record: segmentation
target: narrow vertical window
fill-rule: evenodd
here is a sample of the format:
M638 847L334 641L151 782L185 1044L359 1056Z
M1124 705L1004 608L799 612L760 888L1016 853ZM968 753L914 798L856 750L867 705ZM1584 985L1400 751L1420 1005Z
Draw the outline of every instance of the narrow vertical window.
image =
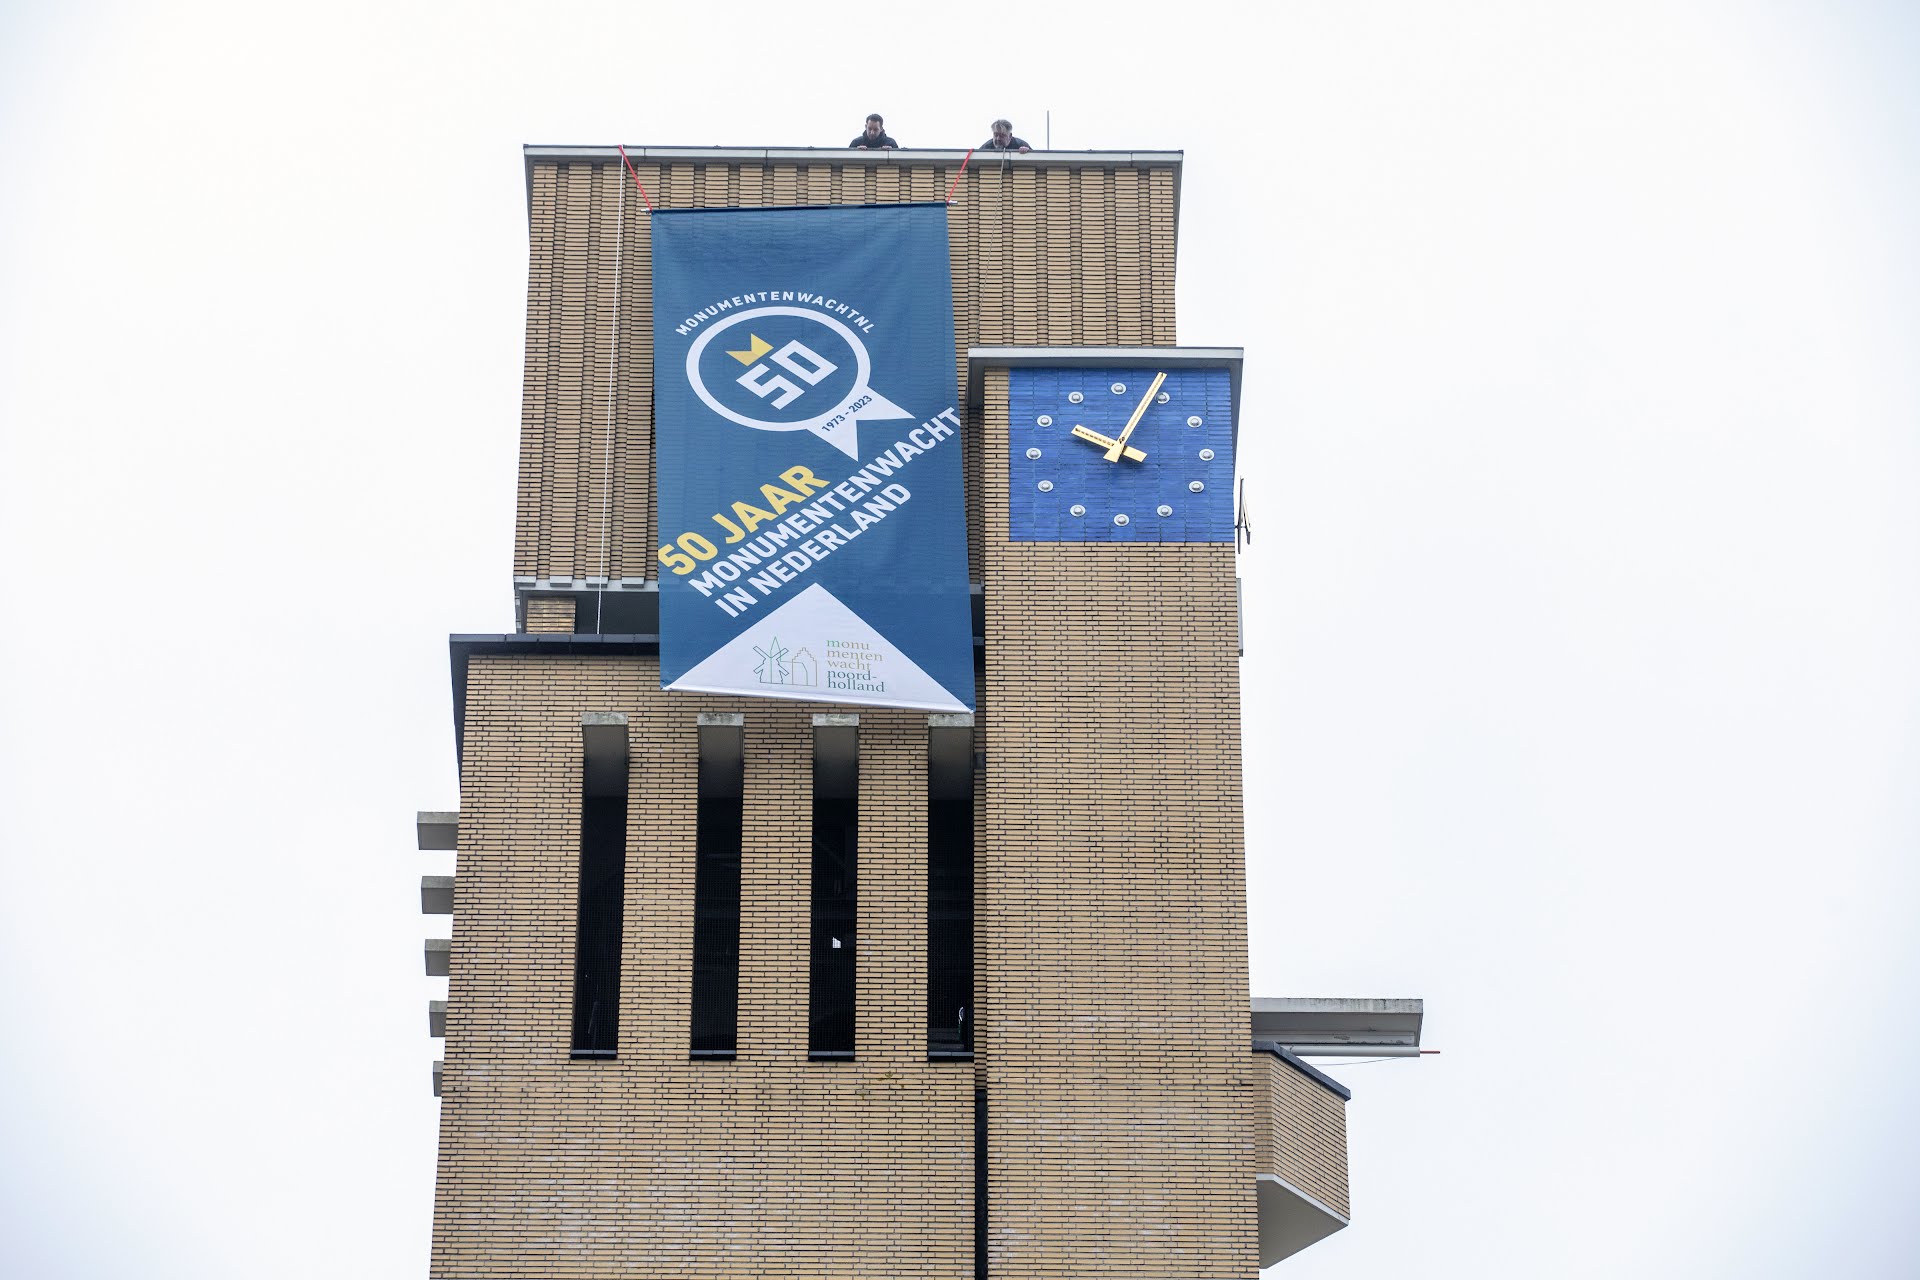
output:
M971 795L960 799L930 798L928 806L928 1053L931 1058L970 1057L973 1046L972 990L973 874L974 821Z
M928 920L927 1050L929 1059L965 1059L972 1055L974 1040L973 993L974 817L973 737L970 715L929 716L927 856Z
M584 761L580 819L580 860L571 1051L573 1057L613 1057L617 1049L620 964L622 945L628 788L626 716L592 712L582 718Z
M858 806L857 715L820 715L815 717L815 743L812 845L809 1028L809 1056L818 1059L846 1059L854 1057L855 1034Z
M974 1214L975 1280L987 1280L989 1273L990 1220L988 1139L989 1135L988 1094L984 1088L976 1088L974 1098Z
M694 1058L729 1059L736 1053L740 940L743 815L743 717L738 714L702 714L699 718L700 763L695 860L695 906L690 1051Z

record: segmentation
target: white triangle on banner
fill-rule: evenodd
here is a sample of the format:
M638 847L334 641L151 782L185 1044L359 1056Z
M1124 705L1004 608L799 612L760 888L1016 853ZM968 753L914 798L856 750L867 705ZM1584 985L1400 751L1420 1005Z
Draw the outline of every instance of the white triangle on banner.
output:
M967 707L820 584L815 582L669 684L669 690L716 693L963 713Z

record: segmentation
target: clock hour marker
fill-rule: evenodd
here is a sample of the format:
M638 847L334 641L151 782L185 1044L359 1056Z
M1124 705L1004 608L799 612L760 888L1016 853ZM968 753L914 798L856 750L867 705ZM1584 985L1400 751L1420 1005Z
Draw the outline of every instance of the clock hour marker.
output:
M1163 391L1158 395L1156 403L1165 404L1170 402L1171 397L1169 393Z
M1204 492L1205 487L1204 482L1198 480L1194 480L1189 483L1188 487L1189 491L1196 493Z
M1069 403L1076 404L1082 403L1084 399L1084 393L1078 390L1069 393L1068 398Z
M1123 395L1127 392L1125 383L1116 382L1110 385L1111 393L1117 395Z
M1041 492L1051 492L1054 488L1054 483L1050 480L1042 480L1038 482L1037 488Z
M1170 505L1162 504L1156 508L1157 514L1163 518L1170 517L1173 513L1173 509Z
M1036 447L1031 447L1026 450L1026 457L1030 460L1036 460L1042 457L1042 450Z
M1069 509L1070 514L1075 517L1083 517L1086 513L1086 509L1084 505L1078 504L1074 504Z
M1206 448L1199 451L1198 456L1201 461L1212 461L1216 456L1215 451L1209 448Z
M1187 422L1188 427L1193 428L1197 428L1203 426L1203 420L1200 416L1197 415L1188 417Z
M1113 518L1113 523L1117 526L1127 526L1130 522L1130 518L1124 513L1118 513Z
M1053 425L1053 420L1051 416L1043 414L1036 418L1036 424L1041 427L1049 427Z

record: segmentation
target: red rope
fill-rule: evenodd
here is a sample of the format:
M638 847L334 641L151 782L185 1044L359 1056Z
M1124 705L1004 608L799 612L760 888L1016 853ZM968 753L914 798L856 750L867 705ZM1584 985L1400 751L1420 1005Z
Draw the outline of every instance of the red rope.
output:
M652 211L654 207L645 188L625 152L622 144L616 144L617 148L625 166L635 185L638 189L648 210Z
M945 202L951 205L956 190L973 153L975 148L969 148L958 171L957 171Z

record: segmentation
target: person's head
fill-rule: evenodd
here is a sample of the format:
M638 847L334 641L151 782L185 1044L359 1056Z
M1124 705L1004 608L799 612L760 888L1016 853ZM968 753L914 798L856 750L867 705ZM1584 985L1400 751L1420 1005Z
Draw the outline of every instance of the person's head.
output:
M1010 142L1013 136L1011 122L1005 119L998 119L992 122L991 129L994 141L998 144L1004 146Z
M867 115L865 123L865 132L867 136L877 138L884 132L884 122L881 115L876 113Z

